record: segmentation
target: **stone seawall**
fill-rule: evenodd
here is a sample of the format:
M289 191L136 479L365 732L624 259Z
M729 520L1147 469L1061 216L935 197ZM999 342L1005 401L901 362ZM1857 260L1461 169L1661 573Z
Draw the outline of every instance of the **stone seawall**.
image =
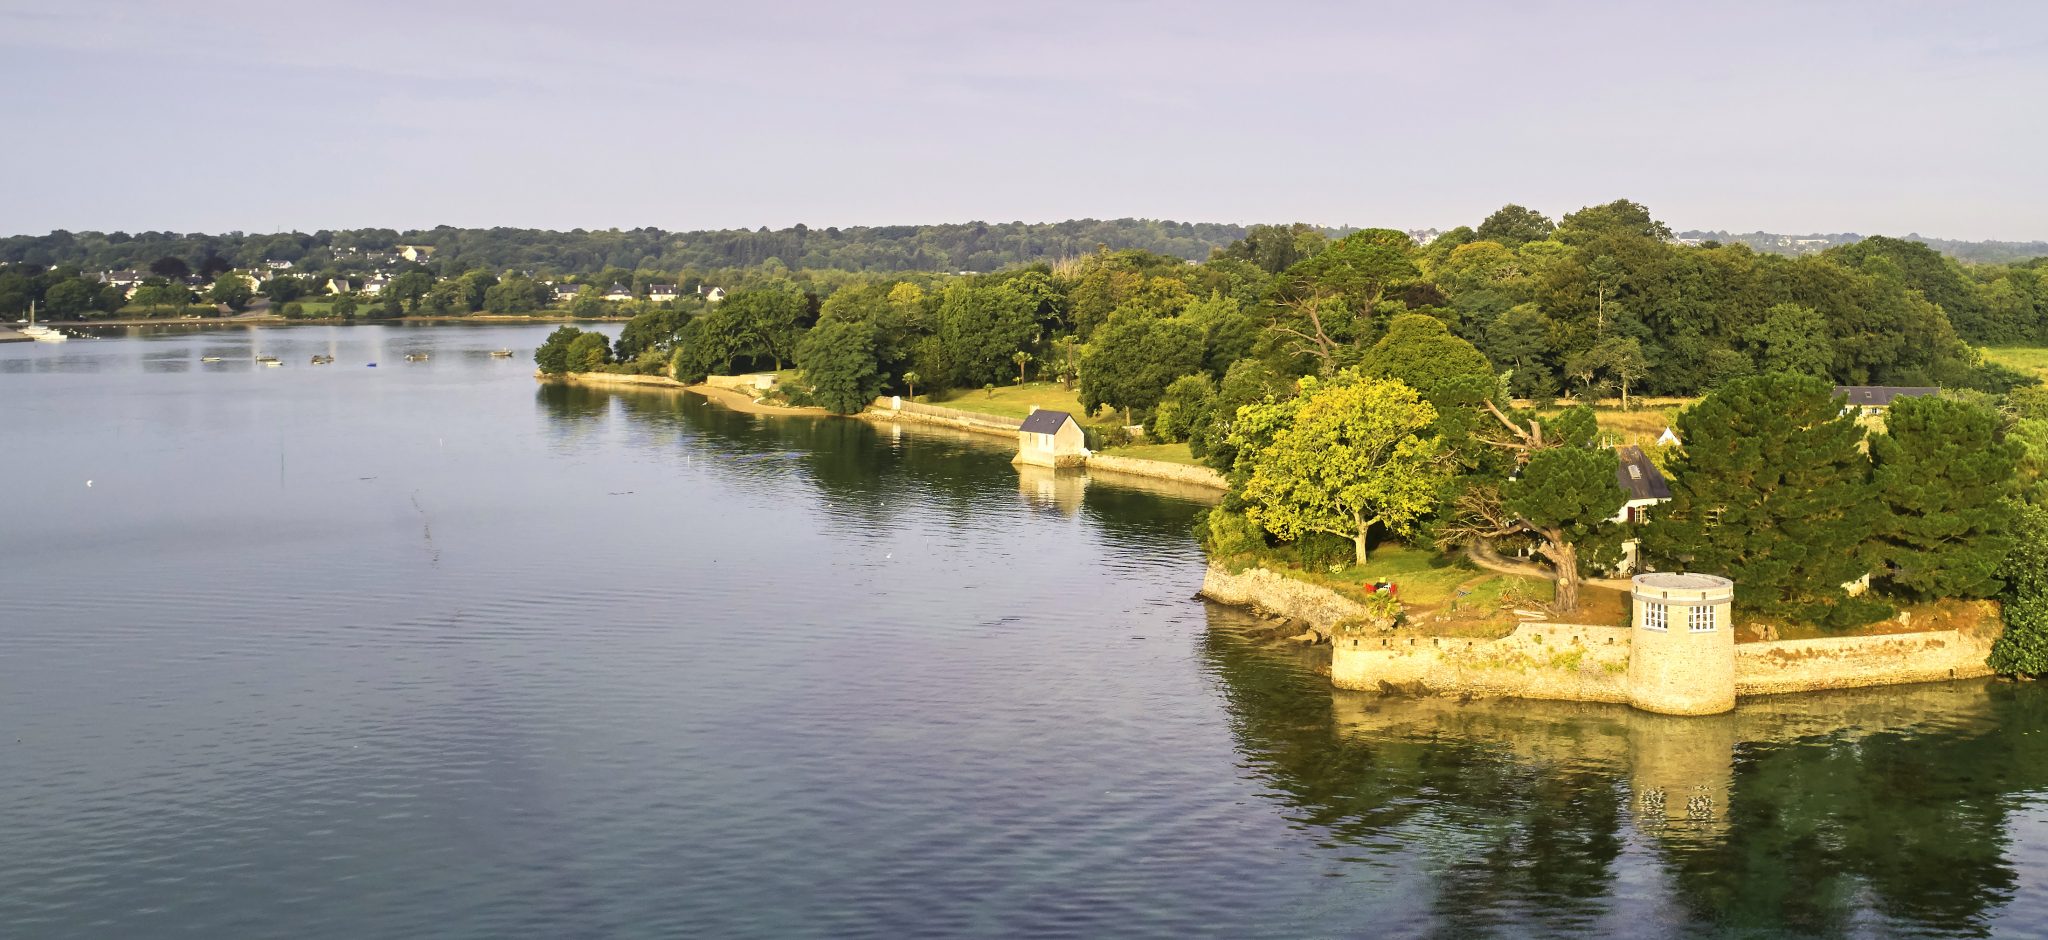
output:
M1301 621L1331 639L1331 683L1343 689L1590 702L1629 703L1634 632L1626 627L1527 622L1499 640L1333 630L1339 623L1364 616L1363 607L1336 592L1261 568L1235 572L1211 564L1200 592L1207 599ZM1946 630L1901 634L1745 643L1733 645L1735 688L1739 700L1778 694L1979 678L1993 674L1985 664L1993 639L1992 631Z
M1300 621L1327 635L1340 622L1361 617L1366 613L1360 604L1333 591L1257 567L1234 572L1212 564L1207 568L1200 595L1219 603L1252 608L1263 613Z
M1738 696L1772 694L1983 677L1993 674L1986 664L1993 638L1953 630L1893 635L1831 638L1740 644L1736 647L1736 686Z
M980 422L955 418L946 415L919 413L906 409L902 411L870 408L857 416L871 421L887 423L912 423L946 428L973 433L984 436L1004 439L1014 446L1017 440L1018 430L1014 427L1003 428Z
M1150 477L1226 491L1229 485L1222 475L1209 467L1195 466L1152 460L1138 459L1098 453L1088 455L1085 464L1088 470Z
M667 388L682 390L689 386L665 376L634 374L624 374L597 372L576 372L552 375L536 371L535 378L542 381L549 381L588 386L620 386Z
M1623 628L1555 623L1523 623L1504 639L1481 639L1395 635L1338 636L1332 643L1331 680L1339 688L1366 690L1397 688L1443 694L1620 703L1628 701L1629 630Z

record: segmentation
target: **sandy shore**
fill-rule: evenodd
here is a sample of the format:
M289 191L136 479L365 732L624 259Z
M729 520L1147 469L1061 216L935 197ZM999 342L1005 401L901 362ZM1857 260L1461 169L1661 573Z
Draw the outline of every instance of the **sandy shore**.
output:
M795 407L764 404L755 402L751 397L737 391L703 384L682 386L685 391L702 396L722 406L735 411L751 414L794 416L830 416L831 412L819 407Z

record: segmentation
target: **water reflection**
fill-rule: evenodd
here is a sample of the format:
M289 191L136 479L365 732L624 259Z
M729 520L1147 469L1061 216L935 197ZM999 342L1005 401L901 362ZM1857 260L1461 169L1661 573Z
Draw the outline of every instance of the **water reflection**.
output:
M1512 924L1571 933L1589 928L1623 899L1620 885L1662 885L1664 905L1694 927L1743 934L1850 935L1868 930L1874 919L1907 931L1960 936L1984 935L2014 892L2016 871L2009 855L2011 810L2048 782L2048 746L2040 742L2045 699L2038 689L1985 682L1949 683L1761 699L1724 716L1673 719L1615 706L1545 702L1387 698L1329 689L1311 655L1269 642L1244 616L1214 608L1205 650L1237 717L1237 745L1284 798L1292 817L1364 855L1429 846L1435 859L1433 911L1446 934L1484 933Z

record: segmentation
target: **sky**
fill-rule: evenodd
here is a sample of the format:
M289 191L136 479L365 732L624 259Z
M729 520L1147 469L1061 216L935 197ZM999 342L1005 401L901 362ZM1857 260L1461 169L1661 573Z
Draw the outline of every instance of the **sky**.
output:
M741 228L1134 217L1422 228L1472 224L1509 201L1557 216L1589 204L1634 198L1675 229L1925 235L1966 239L2047 240L2048 4L1845 3L1247 2L737 2L429 0L308 3L289 0L0 0L0 235L66 230L276 231L358 227Z

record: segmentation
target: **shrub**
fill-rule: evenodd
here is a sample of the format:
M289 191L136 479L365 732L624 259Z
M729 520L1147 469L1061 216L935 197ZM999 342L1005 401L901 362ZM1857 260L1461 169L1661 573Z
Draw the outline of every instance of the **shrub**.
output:
M1986 663L1996 672L2007 675L2048 675L2048 597L2033 596L2024 599L2007 601L2004 606L2004 630L1994 644Z
M1217 508L1208 511L1201 521L1200 540L1213 554L1232 555L1256 552L1266 547L1264 533L1241 513Z

